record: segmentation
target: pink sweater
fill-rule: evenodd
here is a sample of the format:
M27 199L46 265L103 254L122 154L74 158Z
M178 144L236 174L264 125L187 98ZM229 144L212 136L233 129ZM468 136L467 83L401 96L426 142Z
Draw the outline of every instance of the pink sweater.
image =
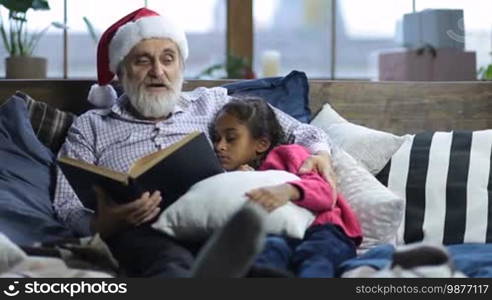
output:
M299 145L292 144L290 145L281 145L271 150L264 161L259 168L259 170L284 170L299 176L301 180L288 182L298 188L301 194L301 198L294 203L309 210L314 213L316 217L312 225L321 225L329 223L334 225L338 225L345 233L350 238L358 245L362 242L362 231L358 219L347 202L344 196L339 193L334 206L333 190L329 183L320 175L316 172L311 172L304 174L299 174L299 170L303 162L311 155L307 149Z

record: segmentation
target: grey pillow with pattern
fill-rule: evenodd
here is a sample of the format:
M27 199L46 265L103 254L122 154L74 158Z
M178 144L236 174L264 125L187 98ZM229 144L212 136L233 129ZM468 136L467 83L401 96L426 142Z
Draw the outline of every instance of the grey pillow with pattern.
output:
M67 132L76 116L75 114L57 109L44 102L35 100L31 97L23 92L17 91L15 95L25 100L27 105L28 112L32 127L37 137L44 145L52 150L52 152L56 154L59 150L65 139Z
M388 243L394 243L396 239L398 229L403 217L404 207L404 200L392 192L382 184L364 167L346 152L339 147L335 146L332 151L332 158L333 164L336 174L338 189L344 196L358 218L362 228L363 236L363 241L359 250L366 250L378 245Z

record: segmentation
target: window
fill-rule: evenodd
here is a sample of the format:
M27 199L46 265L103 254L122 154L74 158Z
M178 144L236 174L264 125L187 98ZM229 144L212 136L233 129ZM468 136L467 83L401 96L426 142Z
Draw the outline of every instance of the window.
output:
M408 0L374 0L370 1L350 0L339 0L337 10L337 19L336 26L337 30L336 45L336 78L349 78L372 79L376 78L378 73L377 67L377 56L380 51L393 48L400 47L397 41L398 24L402 18L404 14L412 12L412 2Z
M253 0L254 38L253 67L258 78L263 76L263 59L270 49L280 55L280 69L278 75L285 75L294 69L306 72L310 78L373 79L377 77L377 56L381 51L401 47L401 22L404 14L429 8L464 9L465 49L477 52L477 68L491 63L492 25L489 14L492 9L492 0L374 0L370 1L350 0ZM51 0L49 11L30 11L28 15L30 30L40 31L53 21L63 22L66 3L68 34L66 59L64 55L64 39L63 30L51 27L41 40L34 54L48 59L48 76L54 78L95 78L97 43L91 36L82 18L87 17L99 35L111 24L128 12L146 5L150 8L165 14L171 13L185 28L190 48L190 56L186 63L185 78L195 78L208 67L226 62L226 0L128 0L124 1L118 0ZM3 7L0 11L5 23L7 12ZM7 57L4 47L0 47L0 56ZM4 60L0 59L0 71L4 70ZM68 68L66 75L64 69L65 58Z
M96 78L96 64L97 41L92 38L83 19L85 17L90 21L98 36L107 28L117 20L126 14L145 5L151 9L164 14L172 11L175 18L183 25L187 35L190 51L190 55L186 63L185 77L192 78L208 66L224 62L226 55L225 45L226 19L226 0L183 0L179 1L169 0L103 0L78 0L64 1L49 1L51 9L47 11L29 11L29 16L30 29L37 31L42 29L53 21L63 22L64 16L64 3L67 3L67 17L68 35L67 44L68 78ZM46 57L48 61L48 76L52 78L60 78L64 76L63 68L64 60L63 30L52 28L43 36L34 55ZM2 16L5 21L7 17L7 10L2 8ZM4 57L9 56L1 46L0 55ZM4 70L4 60L0 60L0 68Z
M283 75L293 69L305 71L311 78L322 77L331 78L330 69L334 69L335 79L377 79L377 55L382 51L402 47L402 23L403 15L412 12L415 4L415 10L420 11L428 8L463 9L466 34L466 50L477 52L477 67L486 65L492 62L490 54L492 38L490 15L492 8L492 1L488 0L374 0L370 1L350 0L255 0L254 5L255 37L254 62L255 70L260 77L262 73L261 57L266 50L275 50L281 54L281 74ZM335 43L331 40L332 27L331 14L333 9L335 18ZM335 64L331 65L332 48Z
M306 72L311 77L330 77L331 50L330 45L331 1L323 0L255 0L253 4L254 13L254 66L257 76L262 77L262 58L266 51L273 50L280 54L280 75L285 75L294 69Z
M46 76L53 77L63 77L63 30L51 26L39 41L37 46L34 51L33 55L47 58L48 71ZM30 32L40 32L53 22L63 23L63 1L51 1L50 5L51 9L46 11L28 11L27 15L28 23L28 28ZM0 54L2 58L0 61L0 77L5 77L5 61L3 58L8 56L8 55L2 42L1 41ZM0 10L4 24L7 25L8 21L8 11L2 6Z
M189 78L194 77L208 65L225 61L225 0L203 0L199 1L189 0L174 1L170 0L147 0L147 7L159 13L165 14L170 11L174 12L172 16L183 25L187 35L190 50L190 54L186 63L185 76ZM95 42L88 33L83 17L87 17L91 22L99 34L118 19L127 13L145 5L142 0L132 1L108 0L103 1L95 0L73 0L68 3L70 35L69 40L69 77L94 77L96 73L96 57L97 47Z
M117 0L107 0L103 1L97 0L72 0L67 2L67 15L69 31L68 42L68 78L93 78L97 76L96 65L97 41L92 38L83 19L85 16L93 26L99 37L104 31L108 27L126 14L139 8L145 4L140 0L123 1Z

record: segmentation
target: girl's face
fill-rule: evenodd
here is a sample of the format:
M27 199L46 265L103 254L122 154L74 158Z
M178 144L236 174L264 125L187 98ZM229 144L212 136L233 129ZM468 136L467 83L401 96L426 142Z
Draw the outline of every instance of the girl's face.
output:
M250 163L269 148L270 144L268 140L265 138L254 139L252 136L248 127L243 124L233 115L226 113L222 113L216 118L213 137L214 148L216 153L223 168L229 171L237 169L241 165Z

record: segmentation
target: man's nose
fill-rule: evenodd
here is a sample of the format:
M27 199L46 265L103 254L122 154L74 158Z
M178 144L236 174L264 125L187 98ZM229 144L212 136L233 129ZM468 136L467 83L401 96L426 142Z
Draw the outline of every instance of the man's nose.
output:
M157 77L161 77L164 73L164 66L158 61L157 61L152 64L152 66L150 72L149 72L151 76Z

